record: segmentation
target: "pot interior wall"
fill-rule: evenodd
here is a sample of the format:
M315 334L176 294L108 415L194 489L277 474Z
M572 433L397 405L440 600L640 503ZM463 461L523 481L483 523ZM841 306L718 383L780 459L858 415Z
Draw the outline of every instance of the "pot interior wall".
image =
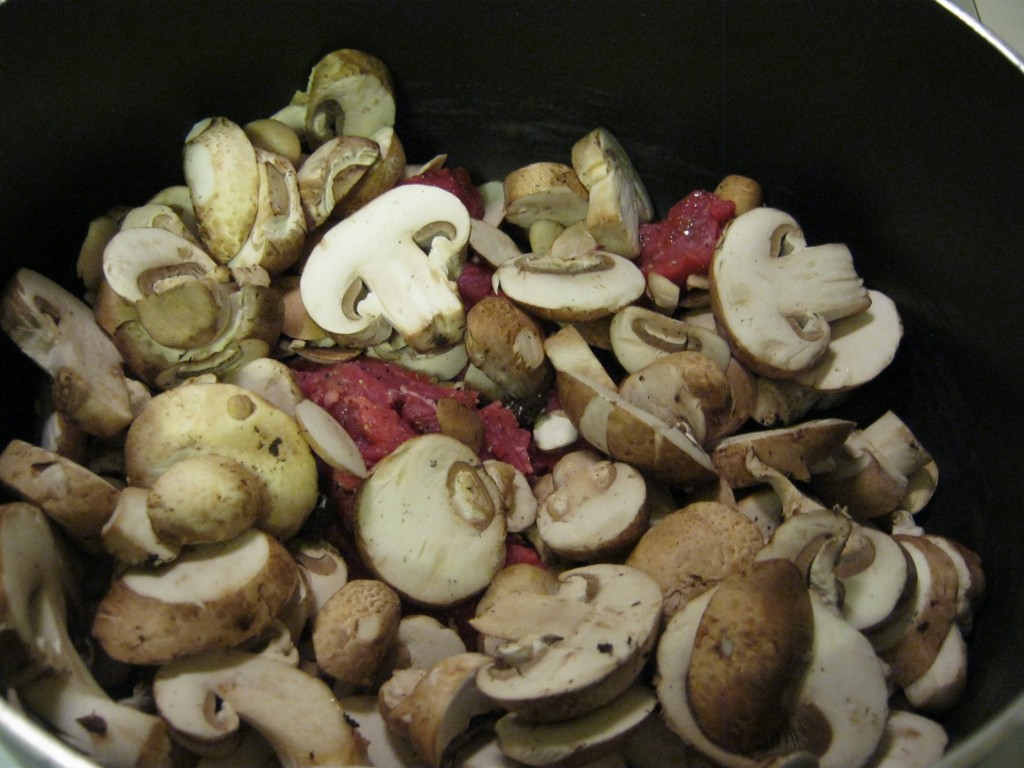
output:
M991 590L972 637L972 670L966 698L944 721L957 741L966 738L1024 691L1024 669L1014 651L1024 643L1024 593L1016 565L1024 550L1018 505L1022 492L1024 375L1018 361L1024 312L1017 254L1024 240L1019 182L1023 175L1024 76L945 10L930 2L867 3L687 2L490 3L358 2L328 3L56 3L13 0L0 9L0 103L5 104L0 124L0 256L4 276L24 264L73 285L75 259L89 221L114 204L137 204L162 187L181 182L181 143L191 124L218 113L243 123L285 105L321 55L337 47L359 47L382 57L394 72L400 97L399 132L413 161L444 152L481 182L538 159L565 160L573 141L598 124L609 127L628 148L662 212L676 199L733 171L760 179L770 204L787 209L804 224L810 243L845 240L867 282L896 298L906 323L906 339L894 366L850 403L848 413L866 422L890 407L908 422L939 462L943 476L925 525L979 550L985 560ZM35 371L4 338L2 438L31 437Z

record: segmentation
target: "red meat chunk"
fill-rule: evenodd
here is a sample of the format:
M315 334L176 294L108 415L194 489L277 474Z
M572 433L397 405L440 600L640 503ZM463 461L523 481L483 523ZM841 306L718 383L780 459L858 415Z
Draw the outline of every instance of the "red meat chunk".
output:
M673 205L664 221L642 225L640 230L641 248L638 264L645 275L654 272L681 286L685 285L687 278L692 274L707 274L715 247L726 223L735 216L735 203L717 197L711 192L698 189Z

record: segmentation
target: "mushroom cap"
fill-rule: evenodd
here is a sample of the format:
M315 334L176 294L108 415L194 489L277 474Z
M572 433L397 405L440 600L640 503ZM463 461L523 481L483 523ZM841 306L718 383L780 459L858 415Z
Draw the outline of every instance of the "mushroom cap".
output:
M180 460L210 453L234 459L257 475L266 489L269 513L258 523L262 529L283 539L295 535L314 507L318 493L316 461L295 420L258 395L238 386L225 383L206 383L180 386L154 397L139 414L128 431L125 446L126 471L132 485L151 487L159 476Z
M526 398L539 393L549 385L552 379L552 370L543 349L544 333L537 322L505 297L489 296L476 303L467 313L465 342L468 359L512 398Z
M699 352L710 357L721 370L725 371L731 359L728 343L714 331L697 324L662 314L638 305L630 305L617 312L611 320L610 329L610 342L616 358L627 372L632 373L661 357L676 352L684 351Z
M349 580L325 601L317 613L314 622L312 641L318 665L324 672L341 681L355 685L365 685L373 678L397 632L401 615L400 599L396 592L381 581L365 579Z
M559 575L559 589L554 595L515 593L505 595L469 623L482 633L508 641L497 649L495 662L481 670L476 681L482 691L506 709L533 720L546 722L566 720L600 708L628 688L637 678L655 642L661 614L661 588L648 574L622 564L598 563L572 569Z
M660 584L664 598L663 610L666 616L672 616L693 598L749 566L764 543L759 528L748 518L734 508L719 502L697 501L667 515L646 531L627 558L626 563L651 575Z
M761 206L734 218L724 229L709 270L711 304L716 317L737 357L754 371L768 377L791 378L816 366L825 354L831 339L830 322L866 310L871 300L853 266L849 250L840 243L808 247L796 221L785 212Z
M228 542L203 545L184 551L176 561L158 568L132 567L123 572L113 583L98 607L91 631L111 657L128 663L146 665L162 664L180 656L235 646L260 634L277 615L295 591L300 576L288 551L272 537L253 528Z
M377 576L410 600L429 605L449 605L484 590L504 563L506 526L499 492L475 453L461 441L438 432L413 437L377 463L358 493L355 523L356 544L363 558Z
M553 162L538 162L520 168L507 175L504 181L505 203L505 219L510 223L527 228L539 221L553 221L566 226L585 219L588 205L588 193L571 166Z

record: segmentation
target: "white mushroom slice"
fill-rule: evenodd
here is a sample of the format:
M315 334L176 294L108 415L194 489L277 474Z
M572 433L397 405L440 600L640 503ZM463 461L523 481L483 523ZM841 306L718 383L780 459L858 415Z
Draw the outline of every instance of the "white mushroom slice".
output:
M198 739L215 740L238 729L242 719L253 727L274 749L283 767L303 768L328 765L355 766L368 764L364 746L346 718L344 710L323 681L283 662L236 650L223 650L177 660L157 671L153 687L155 701L160 714L176 730Z
M956 621L965 634L972 628L974 608L982 598L986 590L986 576L982 568L981 558L973 551L961 543L945 537L936 535L926 535L927 539L944 551L954 564L958 576Z
M5 661L19 664L14 681L19 699L28 710L49 724L69 745L109 768L133 768L144 765L161 766L169 763L170 746L166 726L159 718L113 701L94 678L75 648L67 626L66 595L75 595L78 580L68 551L59 543L41 510L19 501L0 506L0 630L5 638Z
M367 470L365 461L352 437L337 420L325 409L310 399L303 399L294 406L295 419L300 429L315 453L330 467L348 472L358 477L367 477Z
M588 190L589 201L586 222L588 230L604 248L627 258L634 258L640 254L639 224L652 220L654 212L647 190L632 164L627 153L614 136L606 128L597 128L576 142L572 149L572 165L579 179Z
M98 607L93 623L92 632L111 657L129 663L148 665L165 663L178 656L237 645L256 636L268 626L295 591L299 575L290 554L274 538L255 530L250 530L229 542L199 546L183 552L177 560L159 568L132 567L115 580Z
M647 528L646 482L637 470L625 463L608 461L594 452L584 451L564 456L553 468L554 488L537 509L537 531L544 543L556 554L569 560L588 562L608 557L633 545Z
M914 513L925 505L933 492L937 483L938 468L930 454L905 423L893 411L888 411L864 429L863 435L868 444L873 448L876 456L894 471L907 477L907 490L901 506Z
M906 711L892 711L886 723L885 730L878 750L866 768L929 768L939 762L945 752L949 740L945 729L937 722L914 712Z
M658 479L675 486L696 486L713 479L715 474L710 457L684 430L668 424L630 403L617 392L614 384L579 332L570 325L545 339L545 350L557 373L556 381L563 408L583 438L596 448L617 461L623 461Z
M482 220L473 219L471 223L471 232L469 240L470 247L489 265L496 268L506 261L523 255L523 253L511 236L497 226Z
M755 397L749 417L764 427L775 428L795 424L821 403L822 395L819 391L791 379L776 379L755 375L753 377L755 392Z
M655 272L649 272L646 279L647 283L645 293L655 307L661 312L672 313L680 306L682 294L680 286L671 280Z
M76 273L83 285L90 294L94 294L98 289L103 278L102 262L103 258L103 252L107 244L119 230L121 211L111 211L90 221L86 235L81 246L76 264Z
M791 427L747 433L726 437L717 441L710 447L711 457L718 472L734 489L757 485L758 480L747 467L748 451L782 474L806 482L813 475L834 468L846 439L857 426L854 422L841 419L825 418L806 422Z
M567 229L578 229L586 233L585 225L581 222L567 226L551 219L541 219L536 221L529 227L528 242L530 252L538 254L548 253L555 245L558 240ZM587 231L587 236L592 247L596 249L598 244Z
M163 565L176 559L180 553L181 547L161 540L154 531L147 508L149 489L126 487L120 493L113 513L101 531L103 547L119 561L129 565Z
M468 732L475 717L495 711L495 705L477 686L478 672L489 664L491 659L483 654L468 652L445 658L432 666L409 693L390 713L391 717L404 721L406 734L418 756L432 768L441 768L457 739Z
M653 691L645 685L634 685L599 709L570 720L553 723L536 723L513 713L501 717L494 726L501 752L520 763L530 766L564 765L564 761L571 759L574 764L583 764L607 754L618 747L656 708L658 701Z
M370 766L413 766L419 759L408 740L389 726L379 709L376 696L368 695L352 695L341 697L340 702L348 720L354 723L359 737L367 742L366 748Z
M489 296L476 303L468 312L466 318L465 347L468 359L509 397L519 399L528 398L546 390L552 379L553 371L544 351L544 334L538 323L504 296Z
M551 320L568 322L591 320L610 315L633 302L643 294L645 282L642 273L634 263L618 255L604 251L591 251L564 258L550 254L528 254L505 262L496 269L495 276L501 290L510 298L536 315Z
M39 273L24 268L18 270L7 283L0 301L0 327L29 358L53 378L52 391L53 405L88 433L104 437L119 433L132 419L129 394L120 354L97 323L89 306L53 281Z
M537 513L537 502L529 481L523 472L510 464L494 459L485 459L482 466L495 483L501 496L506 518L506 530L511 533L521 533L535 524Z
M293 540L288 547L294 559L308 591L311 605L311 612L314 616L332 595L348 582L348 567L346 561L334 546L325 541L299 541Z
M877 290L868 290L871 304L867 309L852 316L843 318L831 324L831 338L825 355L815 367L796 377L797 381L816 390L828 392L848 391L870 381L887 368L894 358L903 334L903 325L896 305L889 297Z
M261 149L278 155L285 159L295 167L300 165L302 157L302 151L301 140L296 130L283 121L272 118L263 118L251 121L242 126L244 131L257 150Z
M104 478L71 460L23 441L15 439L8 443L0 455L0 484L23 500L41 508L49 517L80 541L94 541L99 537L103 527L113 513L118 501L120 491Z
M292 371L286 364L276 359L264 357L252 361L222 376L220 380L246 389L260 396L289 415L294 415L296 406L304 397Z
M259 178L259 201L251 230L235 256L228 262L231 267L259 266L274 274L280 273L292 266L301 256L307 229L296 169L292 163L280 155L257 147L255 153Z
M372 475L364 482L359 496L355 521L356 543L367 564L387 583L413 601L430 605L449 605L483 590L504 563L506 526L498 489L483 468L478 457L464 442L438 433L421 435L410 439L375 465Z
M505 203L505 220L512 224L528 229L538 221L552 221L564 226L585 220L588 204L588 193L572 168L563 164L551 162L540 162L525 166L509 174L504 181Z
M341 682L356 686L366 686L372 681L396 635L401 614L401 607L399 595L382 581L369 579L357 579L348 581L328 598L314 617L312 641L317 663L323 672Z
M484 210L483 222L493 227L499 227L505 217L504 198L504 182L499 180L493 180L479 184L477 188L483 200Z
M184 184L180 184L163 188L153 195L147 202L166 205L176 212L194 238L198 240L198 228L191 196L191 192L188 186Z
M248 237L256 218L258 208L260 180L255 150L242 128L227 118L215 117L205 119L194 125L186 138L184 153L184 176L190 191L200 237L209 255L219 263L227 263L237 254Z
M470 227L467 209L453 194L432 186L412 184L392 188L332 228L312 250L301 276L301 297L313 321L337 337L365 347L367 334L375 342L383 340L377 326L395 328L412 348L421 352L446 347L461 341L466 317L461 300L451 284L463 260ZM425 254L418 241L426 234L429 253Z
M899 616L913 596L916 577L913 561L906 552L890 535L869 526L855 526L837 568L837 575L843 586L842 614L854 627L866 633L874 632Z
M757 488L735 501L736 509L753 522L761 532L766 543L772 536L784 519L782 503L778 495L771 488Z
M575 443L579 437L579 433L563 409L556 409L542 414L535 420L532 432L534 444L540 451L552 451L567 447Z
M396 634L383 663L380 671L389 677L397 670L404 669L421 670L425 672L444 659L467 652L466 644L455 630L440 623L436 618L423 614L407 614L401 618Z
M476 677L481 690L507 710L537 721L562 721L590 712L613 700L634 682L654 645L661 614L661 589L650 576L632 567L615 564L593 564L564 572L559 577L559 590L553 595L514 593L500 598L487 610L470 622L478 631L509 641L498 649L494 663L483 668Z
M191 269L199 275L208 273L218 265L203 249L188 240L165 229L157 228L135 228L121 231L109 242L104 252L103 267L105 280L119 297L133 303L139 301L145 295L141 284L145 275L161 268L174 268Z
M967 683L967 646L960 628L957 624L953 624L944 639L932 664L925 673L902 689L908 701L915 709L925 713L938 714L948 711L962 697Z
M379 145L371 139L352 136L338 136L324 143L304 161L298 172L298 191L308 227L312 230L324 224L331 215L339 201L343 199L364 176L381 155Z
M199 246L199 243L195 236L178 213L169 204L151 202L131 209L126 212L120 223L120 230L139 228L162 228Z
M457 343L449 347L423 352L415 350L399 335L393 334L390 338L367 348L365 352L368 356L399 364L405 369L419 372L439 381L452 381L465 369L469 361L468 353L464 343Z
M871 304L869 296L854 268L849 250L842 243L808 247L799 226L791 216L776 209L760 207L738 216L727 225L713 258L709 274L713 310L738 358L755 372L771 377L791 378L816 366L826 353L831 339L830 322L864 311Z
M318 494L316 461L295 420L259 396L241 387L224 383L182 385L154 397L136 418L128 432L125 445L126 470L132 485L150 487L162 473L179 460L206 453L216 453L239 461L261 478L269 497L269 513L259 524L261 528L284 540L295 534L313 509Z
M618 361L628 373L633 373L659 358L675 352L686 351L699 352L712 359L722 371L726 370L731 359L728 343L716 333L698 325L666 316L636 305L626 307L615 314L610 325L610 339L613 351Z
M307 87L304 127L306 138L313 146L317 146L335 136L349 136L372 137L380 128L393 126L395 119L394 89L390 72L381 60L364 52L351 49L340 49L327 54L313 67Z
M160 539L171 544L186 545L214 543L228 541L262 521L269 512L269 498L264 484L252 469L235 459L213 453L184 458L174 463L153 482L147 501L148 514L154 531Z

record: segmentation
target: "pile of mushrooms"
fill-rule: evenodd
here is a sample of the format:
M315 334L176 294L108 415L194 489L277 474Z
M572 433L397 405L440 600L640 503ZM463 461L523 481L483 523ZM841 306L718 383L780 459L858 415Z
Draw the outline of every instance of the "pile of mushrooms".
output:
M80 297L28 268L17 271L0 297L0 326L49 376L38 401L43 420L37 441L13 440L0 454L0 483L11 499L0 506L0 680L11 702L103 766L667 766L871 768L930 765L947 745L939 720L965 688L967 636L986 583L979 556L958 542L924 532L917 517L935 493L939 469L907 424L891 411L865 426L822 412L880 374L895 357L903 330L895 303L862 283L845 244L809 245L793 216L764 204L756 181L731 175L715 191L737 209L717 243L708 273L678 285L637 265L655 208L623 145L604 127L579 138L563 161L537 162L463 192L480 196L480 216L454 191L422 181L425 172L445 172L445 156L410 165L395 129L395 90L388 67L367 53L344 48L324 56L285 108L243 125L219 115L198 121L184 140L182 184L96 218L79 253ZM357 444L325 406L303 395L291 366L325 365L362 356L383 359L510 407L532 435L533 474L481 453L483 425L473 410L445 398L437 404L438 432L419 433L368 469ZM334 471L354 480L348 539L340 533L322 480ZM457 283L469 267L491 276L491 294L470 303ZM529 546L528 561L511 562L509 541Z

